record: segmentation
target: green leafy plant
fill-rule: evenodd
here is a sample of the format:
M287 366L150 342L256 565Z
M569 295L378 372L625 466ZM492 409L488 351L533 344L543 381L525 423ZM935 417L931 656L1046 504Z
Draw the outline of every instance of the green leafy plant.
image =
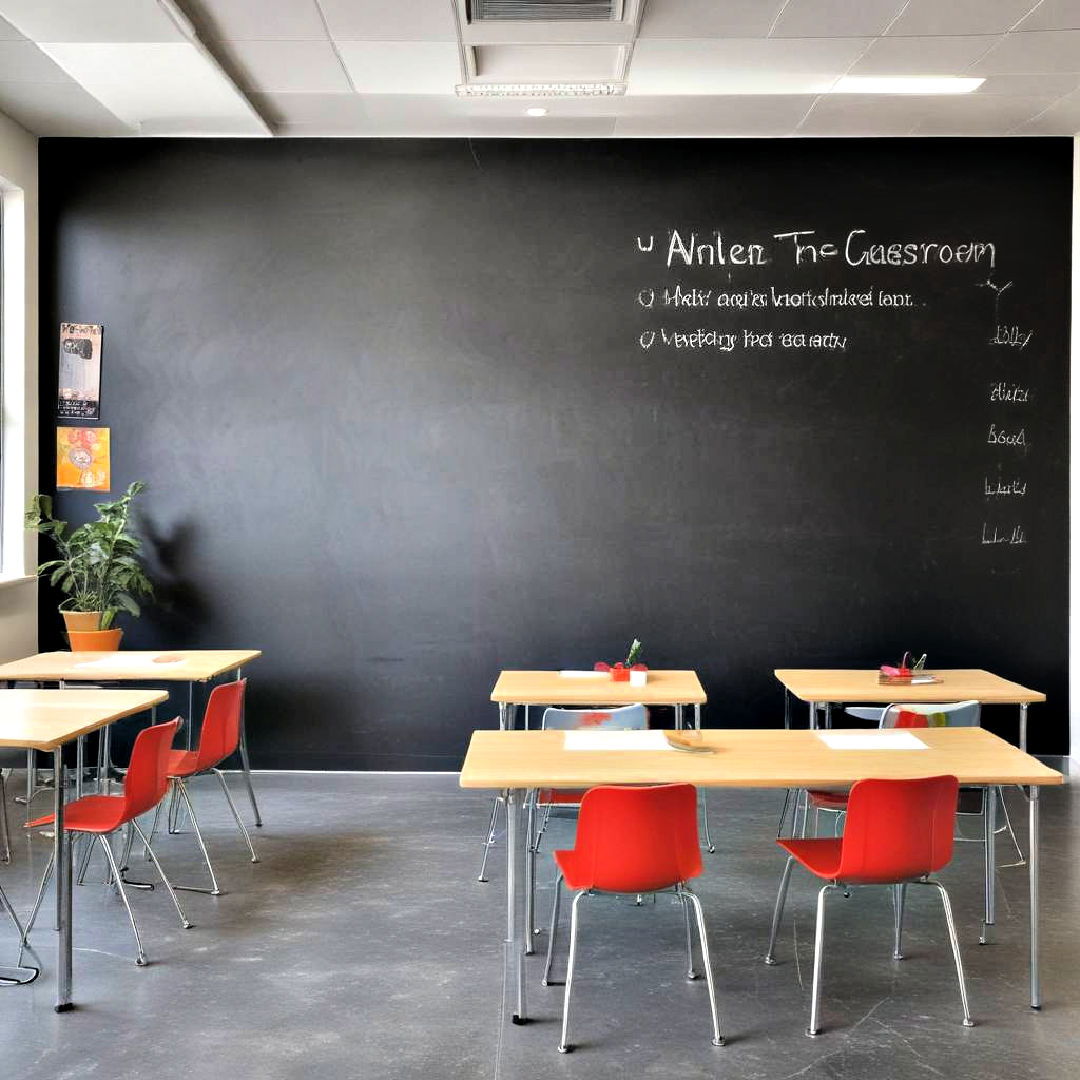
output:
M135 617L141 615L138 600L153 597L153 587L140 561L141 541L129 531L132 502L145 488L144 482L133 482L118 500L93 505L99 517L68 531L68 522L53 517L53 502L51 496L40 494L33 496L24 519L26 528L48 536L56 547L58 557L40 564L37 572L68 597L60 605L61 611L100 612L99 630L109 629L118 613L125 612Z
M642 645L641 641L635 638L630 647L625 662L625 667L631 667L640 660L642 649Z

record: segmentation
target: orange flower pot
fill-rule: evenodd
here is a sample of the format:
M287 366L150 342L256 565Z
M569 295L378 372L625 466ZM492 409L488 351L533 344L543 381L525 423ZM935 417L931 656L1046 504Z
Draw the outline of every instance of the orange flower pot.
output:
M106 652L118 650L123 633L123 629L112 629L108 630L82 631L70 631L68 635L71 652Z

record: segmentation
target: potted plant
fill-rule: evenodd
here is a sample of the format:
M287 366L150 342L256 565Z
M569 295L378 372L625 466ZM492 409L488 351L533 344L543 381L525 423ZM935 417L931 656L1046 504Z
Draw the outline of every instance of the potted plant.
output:
M141 614L138 599L153 597L153 587L140 561L141 541L128 531L133 499L146 488L143 482L133 482L117 501L93 504L98 517L68 531L68 523L53 516L52 497L40 494L35 495L25 516L25 527L51 538L59 557L40 564L38 573L67 596L60 606L72 651L112 651L118 648L123 631L112 626L116 615L122 611L137 617Z

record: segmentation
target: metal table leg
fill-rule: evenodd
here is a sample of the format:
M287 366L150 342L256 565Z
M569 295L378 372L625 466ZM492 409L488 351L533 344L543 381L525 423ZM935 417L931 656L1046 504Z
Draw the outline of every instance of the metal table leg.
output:
M507 936L505 944L516 982L516 1010L512 1015L513 1024L521 1025L528 1022L525 995L525 952L523 940L518 932L517 914L519 901L517 876L518 846L518 824L521 797L524 793L509 788L505 793L507 818Z
M1019 746L1022 751L1027 752L1028 703L1024 702L1019 704Z
M708 853L715 853L715 847L711 839L708 812L707 794L704 788L701 792L702 806L702 818L706 849ZM696 731L701 731L701 707L700 703L694 703L694 727Z
M683 720L683 704L674 704L675 726L676 730L682 730L684 725Z
M54 784L54 844L56 911L59 932L57 940L57 992L55 1010L61 1012L72 1009L72 894L71 839L64 828L64 798L65 780L62 748L58 747L53 752Z
M1032 1009L1041 1009L1041 992L1039 968L1039 857L1038 835L1039 825L1039 788L1033 784L1030 788L1029 805L1029 847L1030 943L1030 1005Z
M979 944L989 944L989 927L995 924L996 876L996 810L997 800L996 791L992 786L984 789L983 815L984 819L984 866L985 880L984 885L985 901L984 922Z
M246 701L242 707L241 717L239 746L242 768L242 774L254 815L254 824L258 827L263 827L263 822L254 791L252 781L246 734ZM242 669L237 668L236 673L237 682L242 678ZM189 724L189 742L190 740L190 730L191 724Z
M816 702L811 701L808 703L809 711L809 730L817 730L817 717Z

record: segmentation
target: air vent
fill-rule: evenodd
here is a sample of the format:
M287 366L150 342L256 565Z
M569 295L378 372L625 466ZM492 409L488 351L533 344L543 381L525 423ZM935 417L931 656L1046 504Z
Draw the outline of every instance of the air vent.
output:
M575 22L580 21L615 21L622 17L622 0L471 0L469 7L470 22L543 21Z

